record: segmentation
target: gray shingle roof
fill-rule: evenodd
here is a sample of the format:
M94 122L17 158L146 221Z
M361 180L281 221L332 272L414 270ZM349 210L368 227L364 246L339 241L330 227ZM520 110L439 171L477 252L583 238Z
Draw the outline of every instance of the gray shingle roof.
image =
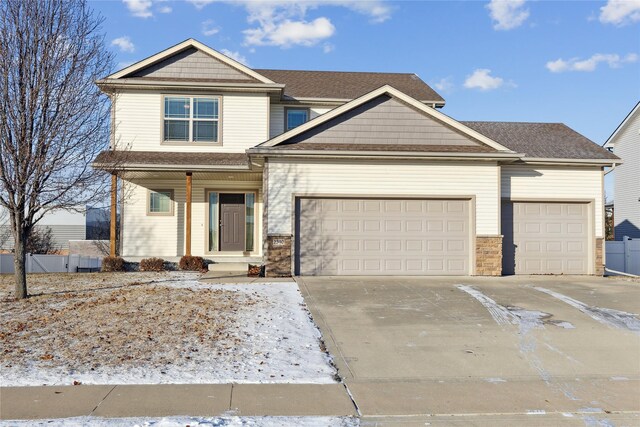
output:
M107 170L109 166L132 165L167 165L191 167L200 166L211 166L215 165L226 166L243 166L248 165L248 156L244 153L214 153L196 152L192 153L180 152L161 152L139 151L102 151L93 162L96 167L103 167Z
M496 122L462 121L461 123L506 147L516 152L526 154L526 157L533 158L593 159L619 159L615 155L562 123L535 123L513 122Z
M253 69L258 73L277 83L285 84L285 96L296 98L319 98L342 99L354 99L385 85L389 85L420 101L429 101L444 104L444 99L416 75L409 73L352 72L287 70Z

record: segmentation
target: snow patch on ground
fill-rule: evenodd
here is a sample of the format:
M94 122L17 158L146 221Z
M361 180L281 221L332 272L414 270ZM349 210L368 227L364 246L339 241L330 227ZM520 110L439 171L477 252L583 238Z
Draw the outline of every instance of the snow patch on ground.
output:
M182 427L186 426L195 427L298 427L314 427L318 426L335 427L356 427L360 425L359 419L350 417L235 417L216 417L210 418L188 417L142 418L115 418L81 417L45 420L0 421L0 426L24 427L28 426L41 427L65 427L91 425L93 427Z
M82 354L72 350L48 360L36 354L16 359L1 359L0 382L4 386L67 385L77 381L83 384L138 384L269 383L335 383L337 373L328 354L320 346L321 334L313 322L296 283L290 282L259 284L209 284L198 282L194 276L168 274L157 280L135 286L136 291L119 290L118 298L125 300L116 307L124 316L116 319L127 319L128 312L135 312L136 307L130 297L137 294L136 302L143 301L147 295L171 303L172 296L181 294L175 310L183 309L191 301L199 301L198 311L193 311L191 317L178 315L166 322L164 342L159 335L164 331L153 331L153 338L166 345L161 349L156 349L152 342L142 355L127 363L121 363L116 359L104 364L89 353ZM228 312L221 318L225 325L219 342L202 341L192 328L194 317L216 310L216 306L209 307L203 298L211 298ZM89 348L97 344L103 353L107 350L127 354L128 350L111 346L101 341L93 344L100 329L93 325L90 310L86 315L86 331L96 331L72 338L79 348ZM39 300L42 306L82 304L82 298L74 294L63 300ZM50 327L44 336L31 335L31 340L49 340L53 346L59 339L56 327ZM102 299L111 298L111 290L104 288L91 290L91 295L99 294ZM106 315L102 318L114 324L113 316ZM123 330L121 338L126 345L127 332ZM205 323L200 333L206 333L209 324ZM29 342L29 348L37 347L36 342Z
M640 320L637 314L630 313L613 309L590 306L582 302L557 292L541 287L534 287L534 289L554 297L577 309L586 314L595 320L605 325L619 329L625 329L640 334Z

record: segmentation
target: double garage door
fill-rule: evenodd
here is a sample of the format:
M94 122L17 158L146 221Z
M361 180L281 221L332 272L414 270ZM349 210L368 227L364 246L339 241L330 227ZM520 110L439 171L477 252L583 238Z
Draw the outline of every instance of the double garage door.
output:
M470 200L315 198L298 198L296 202L296 228L295 273L301 275L469 275L471 271L472 229ZM502 205L503 259L503 274L589 274L591 262L590 203L507 202Z
M585 203L504 202L502 208L503 252L503 274L589 274L590 256L589 208L591 204Z
M295 273L303 275L470 275L471 226L470 200L367 199L339 198L299 198L296 202L296 244Z

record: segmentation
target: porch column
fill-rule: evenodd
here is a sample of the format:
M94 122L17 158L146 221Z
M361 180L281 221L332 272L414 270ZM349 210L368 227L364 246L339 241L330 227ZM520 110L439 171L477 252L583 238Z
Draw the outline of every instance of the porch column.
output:
M111 179L111 186L110 227L110 257L116 257L116 241L117 210L117 174L112 172Z
M191 222L192 214L192 173L187 171L186 176L186 210L185 214L186 228L185 244L186 242L185 255L187 256L191 256L191 236L192 220Z

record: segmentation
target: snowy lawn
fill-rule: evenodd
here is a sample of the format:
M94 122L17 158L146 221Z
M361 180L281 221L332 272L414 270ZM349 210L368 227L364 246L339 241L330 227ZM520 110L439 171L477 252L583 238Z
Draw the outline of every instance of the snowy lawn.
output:
M13 276L0 275L0 383L4 386L21 385L119 384L196 383L332 383L336 374L326 353L321 350L320 333L312 322L296 283L279 283L235 285L211 285L198 282L196 273L169 272L165 273L114 273L29 275L30 293L35 296L23 301L12 300Z
M203 418L187 417L147 418L114 418L80 417L63 419L45 420L11 421L0 421L0 426L7 426L18 427L27 426L66 427L88 425L95 427L182 427L186 426L193 427L274 427L356 427L360 425L359 419L351 417L243 417L234 416L230 417Z

